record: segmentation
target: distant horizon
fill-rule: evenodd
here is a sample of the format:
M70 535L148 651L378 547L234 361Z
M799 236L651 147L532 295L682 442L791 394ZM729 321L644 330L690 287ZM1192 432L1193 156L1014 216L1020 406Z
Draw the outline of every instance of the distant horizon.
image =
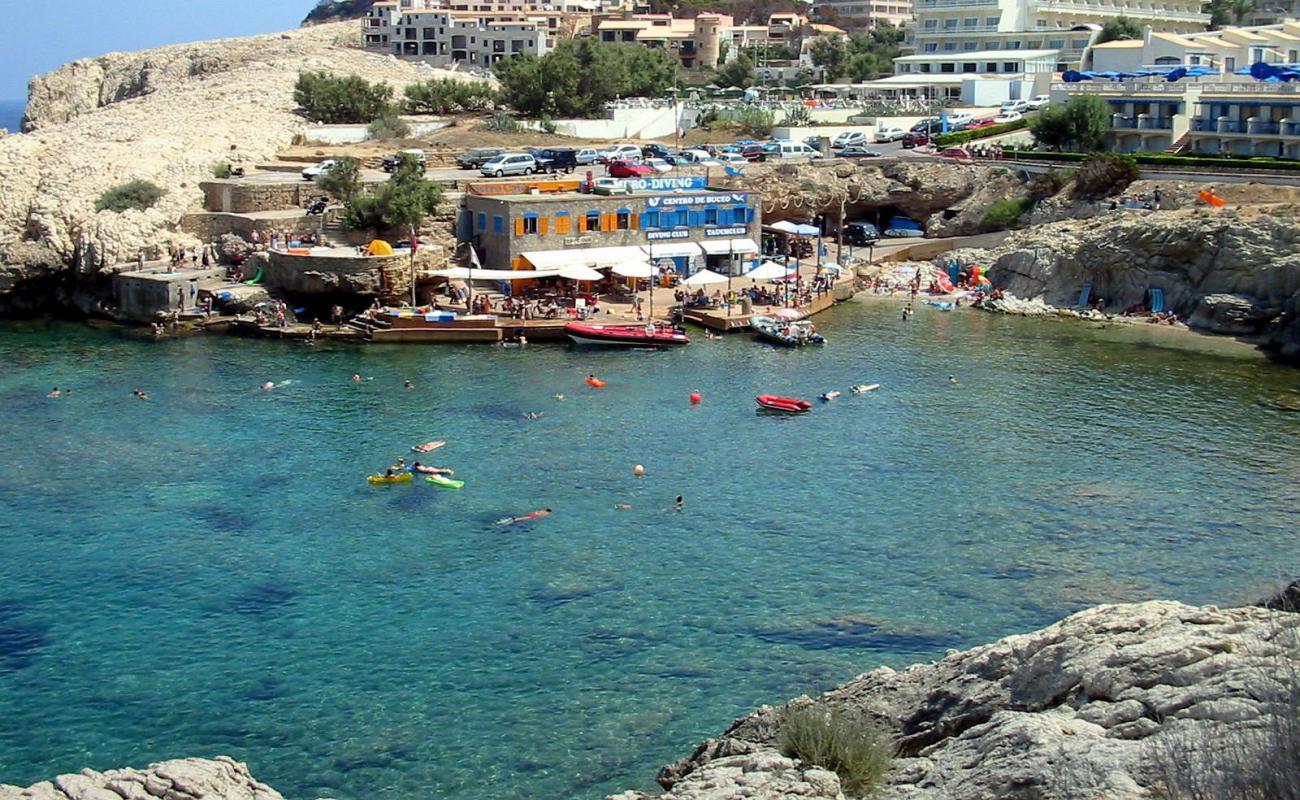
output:
M51 72L70 62L114 52L126 52L206 40L270 33L297 27L315 4L313 0L192 0L180 14L170 0L66 0L60 6L59 37L50 37L48 18L33 14L12 15L10 43L0 54L0 98L26 101L28 81L34 76Z

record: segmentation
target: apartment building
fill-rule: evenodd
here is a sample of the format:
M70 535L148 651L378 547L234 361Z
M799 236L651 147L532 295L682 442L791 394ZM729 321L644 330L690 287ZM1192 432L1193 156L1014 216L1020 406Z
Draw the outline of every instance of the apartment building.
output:
M846 36L845 31L835 26L809 22L806 16L792 13L772 14L766 25L736 25L732 16L710 13L701 14L692 19L679 19L667 14L625 14L599 18L595 22L594 34L605 43L626 43L663 48L679 58L684 68L713 68L724 60L730 60L746 48L761 45L785 48L795 55L794 62L807 61L806 54L810 42L820 36Z
M1300 160L1300 83L1262 79L1244 73L1257 64L1276 65L1300 64L1300 22L1289 20L1275 25L1235 28L1178 35L1148 31L1143 39L1096 45L1090 52L1091 71L1052 86L1053 98L1063 100L1082 93L1100 96L1113 107L1108 141L1117 152L1188 151L1192 153L1269 156ZM1112 79L1086 79L1099 73Z
M459 62L487 68L504 58L522 55L543 55L553 47L554 42L590 30L592 11L584 9L554 10L564 3L555 6L525 3L514 0L488 0L484 2L439 2L435 0L389 0L375 3L362 20L364 46L368 49L440 65Z
M912 0L816 0L812 10L816 17L830 21L841 27L851 30L858 29L868 29L883 24L888 24L901 27L912 21L914 12Z
M909 28L905 44L914 54L944 56L960 53L1017 50L1057 50L1056 70L1079 69L1085 53L1104 24L1121 15L1159 31L1185 33L1205 30L1210 15L1202 12L1202 0L915 0L916 19Z

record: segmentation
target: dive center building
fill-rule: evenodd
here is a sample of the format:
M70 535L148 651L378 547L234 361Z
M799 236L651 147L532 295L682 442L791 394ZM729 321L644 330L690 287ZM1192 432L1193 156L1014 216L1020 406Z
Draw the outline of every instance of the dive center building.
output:
M671 270L684 278L704 268L726 275L738 275L757 265L761 210L760 196L750 192L710 189L704 176L628 179L619 184L593 186L578 180L535 180L478 183L468 186L458 227L461 241L470 241L483 268L505 270L546 270L579 265L598 270L632 262L649 263L660 272Z

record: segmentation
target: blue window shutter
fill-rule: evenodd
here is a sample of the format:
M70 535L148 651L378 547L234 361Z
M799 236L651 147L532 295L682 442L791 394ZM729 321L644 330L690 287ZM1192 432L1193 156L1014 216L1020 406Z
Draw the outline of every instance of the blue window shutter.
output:
M481 232L486 231L487 226L486 221L486 214L481 212L477 216L477 230Z
M499 215L495 215L493 218L493 232L499 234L504 232L504 226L503 217Z

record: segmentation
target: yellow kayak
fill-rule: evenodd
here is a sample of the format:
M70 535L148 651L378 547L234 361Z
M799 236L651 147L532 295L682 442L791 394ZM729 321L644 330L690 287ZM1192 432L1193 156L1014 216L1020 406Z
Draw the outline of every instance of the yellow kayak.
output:
M368 482L372 484L387 484L409 482L413 479L411 473L401 473L393 476L379 475L371 475L367 477Z

